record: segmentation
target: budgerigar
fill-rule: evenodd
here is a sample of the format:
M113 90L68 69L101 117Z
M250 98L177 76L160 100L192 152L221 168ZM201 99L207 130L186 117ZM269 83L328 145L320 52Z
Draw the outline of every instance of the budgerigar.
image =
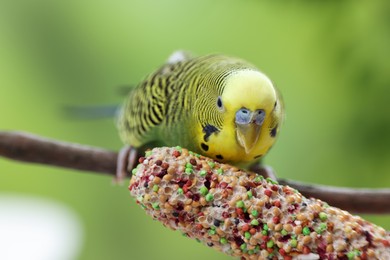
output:
M258 160L265 155L274 143L279 131L284 115L283 103L280 94L270 79L253 65L241 59L220 55L211 55L196 57L192 57L182 52L177 52L162 66L143 80L131 91L118 115L118 126L122 140L127 144L140 150L161 146L180 146L222 162L240 166Z

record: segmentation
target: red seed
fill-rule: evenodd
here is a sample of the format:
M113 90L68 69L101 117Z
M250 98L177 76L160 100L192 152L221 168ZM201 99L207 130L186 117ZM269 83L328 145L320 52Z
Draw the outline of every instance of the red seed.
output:
M172 154L174 157L179 157L181 154L179 151L175 150L174 150Z
M187 191L185 194L186 197L192 199L193 195L194 194L190 191Z
M248 231L250 227L249 224L244 224L242 227L242 231L244 232Z
M195 159L193 158L191 158L190 161L191 164L195 166L197 164Z
M286 254L285 250L282 248L280 248L279 251L280 255L285 256Z
M302 252L303 250L303 254L310 254L311 252L310 248L308 246L304 246Z
M238 215L242 215L244 213L242 209L243 208L236 208L236 212Z
M281 207L281 203L280 200L277 200L273 202L273 205L276 207L280 208Z
M154 163L159 166L162 165L162 161L160 160L158 160Z
M219 187L222 189L224 189L229 185L225 182L221 182L219 185Z
M230 216L230 214L229 213L225 211L225 212L222 213L222 217L225 218L229 218Z
M286 255L285 257L284 255L284 260L292 260L293 259L292 256L290 256Z
M390 241L388 240L384 240L383 238L382 243L385 247L390 247Z
M276 216L272 218L273 223L276 224L280 223L280 217Z
M249 231L251 235L254 235L256 233L256 229L255 228L251 228Z
M278 191L278 189L279 189L277 185L272 185L271 188L273 191Z
M169 164L165 162L163 163L162 163L161 167L164 169L168 169L169 168Z
M143 162L145 159L145 157L140 157L138 161L140 162L138 163L143 163Z
M267 190L264 191L264 194L269 197L273 196L272 195L272 191L267 189Z

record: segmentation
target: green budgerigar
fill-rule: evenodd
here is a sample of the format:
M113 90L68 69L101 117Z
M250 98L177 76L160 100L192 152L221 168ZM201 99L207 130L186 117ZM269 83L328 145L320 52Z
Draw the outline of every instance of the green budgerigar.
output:
M274 143L283 119L284 112L281 97L271 80L253 65L241 59L220 55L212 55L193 57L183 52L175 52L165 64L141 81L138 86L131 90L118 116L118 126L121 138L126 143L139 150L143 150L157 146L181 146L219 161L238 165L255 161L263 157Z

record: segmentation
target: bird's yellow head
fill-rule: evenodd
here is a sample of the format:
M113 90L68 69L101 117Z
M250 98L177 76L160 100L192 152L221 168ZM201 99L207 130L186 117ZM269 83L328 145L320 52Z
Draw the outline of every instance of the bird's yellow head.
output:
M216 104L217 108L223 119L223 127L216 135L210 136L210 147L208 154L221 161L233 163L249 162L257 159L263 156L273 144L283 118L283 110L279 94L269 78L261 72L254 70L247 69L233 72L227 76L223 90L221 95L217 97Z

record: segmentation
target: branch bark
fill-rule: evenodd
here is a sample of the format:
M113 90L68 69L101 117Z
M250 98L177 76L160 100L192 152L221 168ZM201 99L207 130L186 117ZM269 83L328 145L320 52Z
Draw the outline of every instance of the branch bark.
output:
M112 175L115 176L116 172L118 153L100 148L71 143L63 142L40 137L28 133L0 131L0 156L19 161L26 162L44 164L79 170ZM280 184L290 186L298 190L306 197L312 197L323 200L333 206L341 208L345 210L357 213L386 214L390 214L390 189L362 189L346 188L309 184L283 179L278 179Z

